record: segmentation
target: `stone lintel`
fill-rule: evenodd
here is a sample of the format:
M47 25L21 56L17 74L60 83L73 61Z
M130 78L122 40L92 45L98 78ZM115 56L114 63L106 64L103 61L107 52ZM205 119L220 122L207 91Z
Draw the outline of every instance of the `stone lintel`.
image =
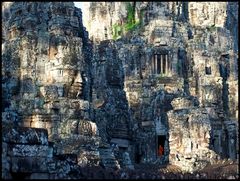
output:
M111 139L111 143L115 143L120 147L128 147L129 145L129 141L125 139L113 138Z

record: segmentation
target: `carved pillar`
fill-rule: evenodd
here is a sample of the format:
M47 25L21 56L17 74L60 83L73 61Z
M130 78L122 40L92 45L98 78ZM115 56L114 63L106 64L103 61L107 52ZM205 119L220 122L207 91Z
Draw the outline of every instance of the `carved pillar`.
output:
M165 67L165 74L168 75L168 55L166 53L165 58L165 62L166 60Z
M154 74L154 54L151 59L151 64L152 70L151 68L151 73Z

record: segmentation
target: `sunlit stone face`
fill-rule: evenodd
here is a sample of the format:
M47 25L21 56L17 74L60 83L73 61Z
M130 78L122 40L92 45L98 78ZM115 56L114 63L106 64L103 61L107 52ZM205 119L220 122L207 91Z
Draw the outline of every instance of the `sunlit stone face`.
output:
M213 25L217 27L224 27L224 25L226 21L226 9L227 3L225 2L209 2L201 3L189 2L189 15L190 23L195 26L211 26Z

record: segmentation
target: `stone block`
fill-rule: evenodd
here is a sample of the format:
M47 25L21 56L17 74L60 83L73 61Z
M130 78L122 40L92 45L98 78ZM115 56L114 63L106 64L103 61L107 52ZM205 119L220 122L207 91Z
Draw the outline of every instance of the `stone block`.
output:
M143 102L147 104L150 104L151 102L151 98L143 98Z
M33 173L30 175L30 179L49 179L49 174L47 173Z
M56 141L57 153L60 154L64 154L69 153L76 154L85 147L86 148L88 148L88 150L95 150L98 148L99 144L99 138L97 137L78 135L72 135L71 137L64 139L63 139L61 143L57 143Z
M31 127L36 128L46 128L46 123L41 121L34 121L32 122L31 123Z
M22 124L23 127L31 127L31 121L28 121L24 120Z
M41 122L51 121L51 115L45 114L37 114L33 116L33 121L43 121Z
M46 129L36 128L29 128L25 127L11 128L3 127L3 141L8 143L21 144L38 144L47 145L48 143L48 134Z
M154 126L154 121L144 121L143 123L142 121L142 126Z
M8 153L11 156L19 156L26 157L24 156L37 157L53 157L53 147L52 147L45 145L24 145L16 144L18 145L13 145L9 148Z
M96 123L95 123L91 121L84 120L80 120L80 121L78 125L78 133L82 135L94 136L98 135L98 129Z
M89 112L86 112L86 111L82 114L84 119L90 119L90 117Z
M2 142L2 156L6 156L7 154L8 148L8 144L4 142Z
M180 96L179 98L175 98L171 103L171 106L172 104L174 110L184 109L188 109L193 107L194 106L194 102L191 100L187 98L183 97L181 98Z
M50 174L55 173L57 172L56 167L58 166L56 166L57 164L56 160L50 160L52 161L48 162L48 171Z
M50 158L44 157L12 157L11 160L12 162L11 171L15 173L20 172L26 173L39 172L47 172L48 170L48 163L50 160Z
M88 110L89 108L89 102L87 101L82 101L78 102L80 103L80 109L84 110Z
M22 118L23 122L31 122L32 120L32 116L26 115L25 114Z
M11 179L10 168L10 157L8 157L2 154L2 179Z
M45 128L47 129L51 129L53 126L54 125L50 122L46 122L45 125L46 125Z
M93 101L93 105L95 109L99 108L104 105L105 101L102 99L96 99Z
M70 161L76 163L77 163L77 155L75 154L59 154L61 155L56 155L57 158L61 160L65 160Z
M125 139L113 138L111 139L111 143L115 143L116 144L120 147L128 147L129 145L129 141Z
M52 115L51 118L52 121L60 121L60 116L58 115Z
M2 169L8 170L9 172L10 168L10 157L4 156L2 153Z

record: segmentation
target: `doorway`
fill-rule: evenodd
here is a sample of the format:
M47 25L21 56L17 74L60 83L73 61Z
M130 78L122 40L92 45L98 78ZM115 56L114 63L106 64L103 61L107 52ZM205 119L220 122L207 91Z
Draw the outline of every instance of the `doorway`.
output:
M141 148L139 144L137 145L136 146L135 162L138 164L142 163L141 162L142 156Z
M157 154L159 157L164 156L165 148L165 144L166 136L164 135L158 135L157 140L157 144L158 142L157 147Z

